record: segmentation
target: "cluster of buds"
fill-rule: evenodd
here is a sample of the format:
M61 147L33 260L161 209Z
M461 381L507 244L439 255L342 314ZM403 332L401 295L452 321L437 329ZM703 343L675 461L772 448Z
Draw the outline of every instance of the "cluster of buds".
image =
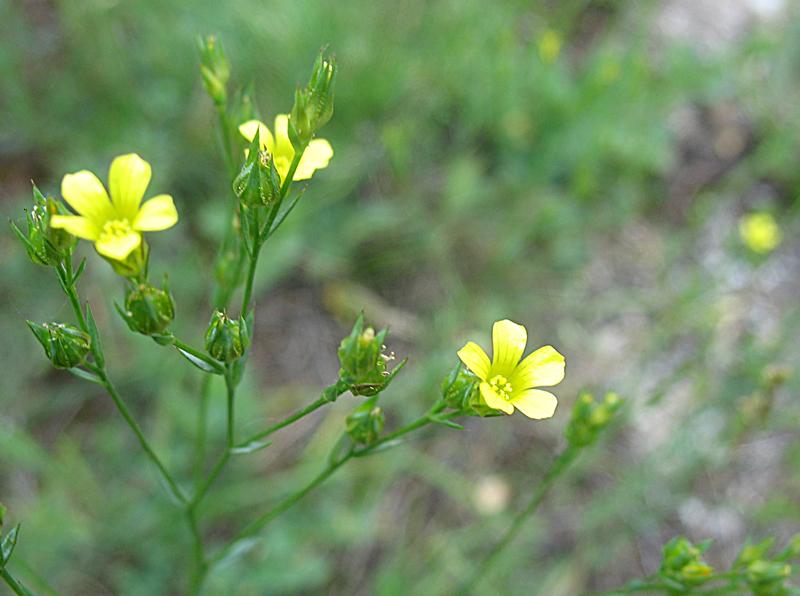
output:
M305 88L296 90L294 104L290 114L289 123L289 137L295 151L302 152L314 136L331 118L333 113L335 82L337 69L335 57L325 57L322 51L315 62L309 83Z
M158 336L165 333L175 316L175 304L165 277L162 289L156 288L148 282L144 282L132 284L126 291L125 304L124 310L115 304L119 313L130 329L134 332L150 336Z
M243 318L235 320L228 317L224 312L217 310L212 314L210 322L205 335L205 347L210 356L219 361L230 364L242 357L245 353L250 343L250 339L247 324Z
M783 594L787 593L785 583L792 573L792 566L786 561L800 557L800 535L796 535L789 543L785 549L775 556L769 556L775 540L771 537L757 544L746 544L734 562L733 569L743 573L744 579L754 594L763 595Z
M479 388L481 380L459 362L441 383L441 399L448 407L465 415L488 417L504 415L502 411L489 407L481 396Z
M602 430L608 426L623 403L617 394L612 392L607 393L602 401L596 401L591 393L581 392L573 408L572 415L565 432L569 444L576 447L585 447L594 443Z
M377 404L377 400L378 396L374 396L356 407L352 413L347 416L346 421L346 432L352 440L355 443L367 446L371 445L377 441L383 429L385 419L383 411Z
M683 587L688 588L699 585L709 580L713 576L714 570L702 559L702 555L710 545L710 540L696 545L684 537L679 536L672 539L663 547L662 561L660 571L662 577Z
M79 366L84 363L91 348L91 340L88 334L73 326L61 323L44 323L40 324L29 320L27 323L36 338L42 346L47 357L56 368L69 369Z
M280 195L281 181L271 156L268 152L260 150L260 134L257 130L249 149L247 156L241 169L233 183L234 192L242 204L251 207L262 205L271 205Z
M343 339L338 350L340 365L339 379L350 391L353 395L370 396L376 395L385 389L406 362L405 359L390 372L387 368L387 363L394 359L394 355L385 353L384 341L388 332L386 328L376 333L372 327L364 328L363 314L356 321L350 335Z
M72 251L76 243L77 239L64 230L50 227L50 218L56 214L66 214L66 211L61 203L51 198L45 198L36 186L33 187L34 204L30 211L26 213L27 231L23 232L15 223L11 224L14 231L24 246L29 257L34 263L47 266L55 266L62 262Z
M217 106L225 105L227 98L226 88L230 73L230 65L224 53L221 43L217 40L216 36L210 35L198 39L198 46L200 57L200 70L204 85L208 94Z

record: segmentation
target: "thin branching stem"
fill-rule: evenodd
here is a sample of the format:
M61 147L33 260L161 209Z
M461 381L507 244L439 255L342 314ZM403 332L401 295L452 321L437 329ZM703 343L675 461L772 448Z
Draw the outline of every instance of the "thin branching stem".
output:
M518 535L527 519L536 511L552 485L569 467L574 461L580 452L580 447L570 445L566 448L555 458L526 505L514 518L511 524L502 537L492 548L475 570L468 582L463 588L462 593L468 593L474 589L482 579L490 570L500 555Z

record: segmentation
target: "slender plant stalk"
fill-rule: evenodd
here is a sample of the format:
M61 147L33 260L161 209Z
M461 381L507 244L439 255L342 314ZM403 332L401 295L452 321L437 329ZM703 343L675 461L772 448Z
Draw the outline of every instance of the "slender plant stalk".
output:
M114 402L116 407L135 435L145 453L157 469L168 488L171 495L178 503L185 503L186 499L175 480L150 445L138 424L133 417L125 401L118 392L108 376L104 366L95 365L88 366L98 377L102 385ZM88 333L89 329L80 305L80 301L73 277L71 255L64 262L67 281L64 288L71 304L79 325L84 332Z
M181 504L186 504L187 500L180 488L175 480L149 443L143 433L141 428L133 417L126 403L108 377L104 368L94 367L94 371L101 380L103 386L111 397L120 413L137 438L143 450L147 456L156 467L174 499Z
M30 592L25 588L6 570L5 566L0 566L0 576L11 589L13 592L19 596L30 596Z
M489 571L500 555L518 535L527 519L536 511L552 485L569 467L574 461L580 452L581 448L570 445L559 454L552 463L526 505L514 518L511 524L502 537L492 548L474 572L467 584L463 586L462 593L468 593L472 591Z
M238 444L237 448L242 448L267 437L279 430L297 421L313 412L331 401L323 395L310 404L290 415L281 421L260 432L253 435L244 441Z
M340 459L331 462L321 472L302 488L288 496L249 524L231 541L209 560L209 567L212 567L227 557L237 544L260 533L266 526L278 516L290 508L314 489L320 485L348 461L354 458L366 456L375 452L382 446L407 434L434 422L432 416L444 410L444 405L437 403L429 412L403 427L383 437L371 445L360 449L350 451ZM446 420L455 417L456 413L441 417Z

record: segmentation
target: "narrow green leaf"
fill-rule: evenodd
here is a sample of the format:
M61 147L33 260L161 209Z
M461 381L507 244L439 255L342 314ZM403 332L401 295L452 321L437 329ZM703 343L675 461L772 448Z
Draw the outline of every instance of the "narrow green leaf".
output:
M229 450L232 455L239 455L252 453L258 451L271 445L272 441L252 441L246 444L234 447Z
M430 417L430 420L435 423L440 424L444 426L458 430L463 430L464 428L462 425L447 419L442 418L434 416L435 417Z
M177 351L182 355L192 364L201 370L208 373L215 374L223 374L220 370L213 367L204 361L181 349L176 347Z
M72 276L72 280L73 284L77 282L85 270L86 264L86 258L83 258L79 264L77 269Z
M2 539L2 543L0 543L0 555L4 564L10 560L16 545L19 532L20 525L18 524Z
M102 385L103 383L99 376L94 373L78 368L69 368L68 371L69 372L78 378Z
M104 355L101 342L100 341L99 334L94 317L89 304L87 301L86 308L86 320L91 342L91 351L97 365L102 369L105 365Z

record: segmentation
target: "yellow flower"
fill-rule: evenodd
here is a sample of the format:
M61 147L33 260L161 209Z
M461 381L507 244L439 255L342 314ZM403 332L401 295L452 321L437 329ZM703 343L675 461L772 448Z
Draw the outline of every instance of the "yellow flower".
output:
M283 181L288 173L295 152L288 135L288 114L279 114L275 120L275 137L265 124L257 120L251 120L240 125L239 130L243 137L249 141L253 140L258 129L259 139L261 149L267 151L272 155L276 169ZM293 177L293 181L305 180L311 178L315 170L326 168L333 154L333 149L328 141L320 138L311 140L305 150Z
M151 178L151 165L134 153L116 157L110 166L108 179L111 199L100 180L91 172L84 170L63 176L61 190L63 198L80 215L54 215L50 222L52 227L63 229L76 236L93 242L98 253L113 260L122 261L141 245L142 239L141 232L162 230L172 227L179 219L171 196L164 194L158 195L141 204L142 199Z
M765 254L770 252L776 248L780 243L782 239L781 231L771 214L764 212L759 212L746 215L741 218L739 224L739 230L740 236L744 243L753 251L760 254Z
M541 347L520 361L526 346L527 334L525 327L508 320L494 322L493 331L493 357L491 361L482 348L473 342L468 342L458 353L459 359L481 380L480 387L481 396L489 407L511 414L517 409L530 418L542 419L552 417L557 406L557 399L552 393L534 388L555 385L561 382L565 375L565 358L550 345Z
M538 42L538 48L541 59L546 63L550 64L556 61L561 51L562 41L560 36L554 30L546 30Z

